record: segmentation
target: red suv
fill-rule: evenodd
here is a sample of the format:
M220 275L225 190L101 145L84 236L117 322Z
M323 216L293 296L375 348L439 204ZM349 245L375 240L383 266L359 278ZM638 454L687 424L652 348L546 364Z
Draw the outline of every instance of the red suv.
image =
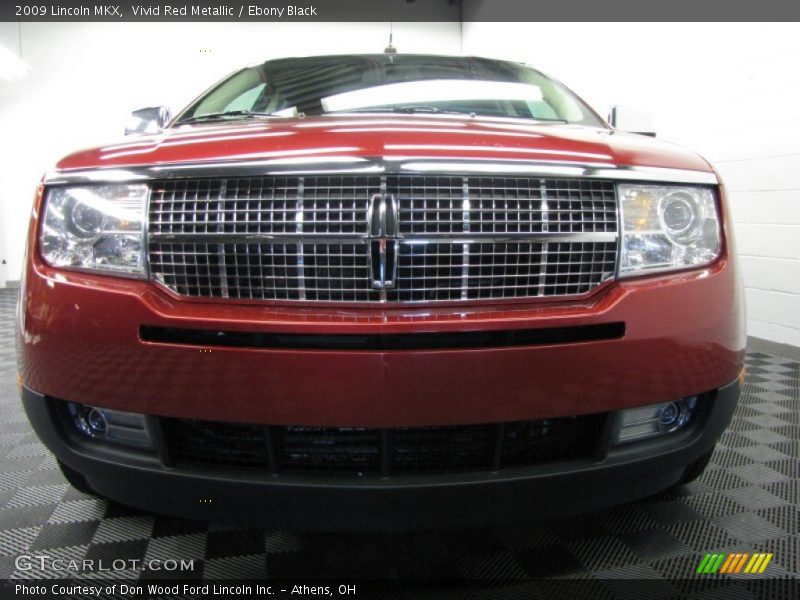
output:
M46 174L35 198L18 314L20 385L28 418L76 488L155 512L284 527L369 529L425 526L444 522L477 523L584 510L642 497L698 476L731 417L738 397L745 345L743 300L724 189L714 169L698 155L650 137L613 128L561 84L521 64L477 58L385 54L276 59L232 73L171 120L163 108L137 111L133 139L71 154Z

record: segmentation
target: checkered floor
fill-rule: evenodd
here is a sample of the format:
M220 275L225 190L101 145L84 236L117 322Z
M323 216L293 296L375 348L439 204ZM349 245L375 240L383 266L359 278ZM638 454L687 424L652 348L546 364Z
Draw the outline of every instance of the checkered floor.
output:
M52 456L38 441L28 425L16 393L13 326L14 292L0 289L0 579L64 575L15 569L15 557L25 552L69 559L195 559L191 578L269 578L400 579L433 577L460 580L503 580L484 594L468 597L523 598L547 596L547 577L603 580L602 598L637 597L618 583L623 578L649 579L653 585L646 592L652 598L723 598L731 578L692 576L706 552L769 552L775 555L765 574L782 580L769 587L754 588L737 597L780 597L798 590L800 478L800 363L759 353L748 353L748 377L736 416L722 439L705 474L693 484L628 505L570 518L477 529L395 534L302 534L290 531L268 531L186 521L142 513L76 492L62 477ZM594 586L584 597L598 597Z

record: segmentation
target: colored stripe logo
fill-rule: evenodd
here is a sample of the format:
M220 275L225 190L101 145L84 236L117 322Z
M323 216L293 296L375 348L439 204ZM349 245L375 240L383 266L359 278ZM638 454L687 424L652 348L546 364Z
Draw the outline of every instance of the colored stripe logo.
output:
M725 554L721 553L719 554L706 554L702 560L696 571L697 574L738 574L742 573L747 574L760 574L764 572L767 566L773 557L773 553L735 553Z

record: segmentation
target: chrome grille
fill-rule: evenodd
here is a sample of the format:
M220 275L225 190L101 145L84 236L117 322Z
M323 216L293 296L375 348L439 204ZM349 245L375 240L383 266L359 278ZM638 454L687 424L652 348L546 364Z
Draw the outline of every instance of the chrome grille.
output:
M160 181L151 184L150 235L173 234L225 234L248 235L290 234L301 232L305 234L357 234L363 231L369 194L380 186L380 178L356 177L291 177L253 177L247 178Z
M264 300L298 300L303 293L306 300L325 301L369 301L372 295L369 287L363 284L369 277L366 257L360 245L352 244L302 244L303 265L298 267L297 258L301 244L225 244L179 243L162 244L150 243L151 261L158 262L160 270L159 280L181 295Z
M411 234L461 233L500 234L540 233L581 233L616 232L616 205L614 187L609 182L585 179L555 179L487 177L466 179L461 177L398 177L397 187L400 206L401 232Z
M151 183L149 235L149 258L152 277L181 296L261 300L302 300L328 302L417 302L477 300L582 295L614 276L618 230L615 188L611 181L566 178L401 175L373 176L279 176L164 180ZM397 245L395 287L374 290L377 247L367 228L375 197L388 194L397 200L397 234L387 241Z
M424 301L577 295L588 292L613 271L616 257L616 246L615 242L595 243L561 242L541 243L518 242L498 243L482 242L467 244L409 244L402 247L399 265L398 288L392 299L400 301Z

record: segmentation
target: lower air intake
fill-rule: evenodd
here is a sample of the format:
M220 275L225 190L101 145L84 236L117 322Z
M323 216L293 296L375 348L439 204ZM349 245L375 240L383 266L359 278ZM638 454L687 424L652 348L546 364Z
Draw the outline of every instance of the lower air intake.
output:
M277 473L336 473L354 475L420 474L496 470L508 467L521 467L591 458L595 452L606 418L605 414L492 424L416 427L383 429L351 427L347 428L291 426L268 426L181 419L164 419L163 424L170 455L175 462Z

